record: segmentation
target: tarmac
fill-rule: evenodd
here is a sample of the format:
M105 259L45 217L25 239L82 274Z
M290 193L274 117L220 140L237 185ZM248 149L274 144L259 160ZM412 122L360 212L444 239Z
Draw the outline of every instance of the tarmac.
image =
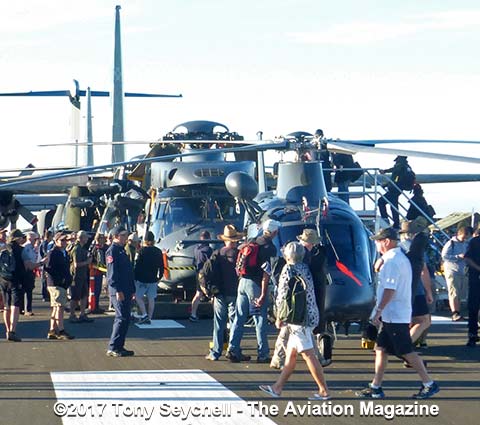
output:
M356 326L351 327L349 336L339 334L335 344L333 364L324 370L332 396L330 401L307 401L316 388L303 360L299 359L297 367L280 398L272 398L258 390L258 384L273 384L279 372L256 362L256 341L253 329L247 328L243 343L244 353L252 355L252 361L234 364L223 358L215 362L205 360L212 331L212 319L205 319L195 323L185 320L156 321L149 326L132 325L129 330L126 347L135 351L135 357L121 358L106 357L106 350L113 319L112 314L92 315L94 323L71 324L66 321L66 330L77 337L70 341L46 340L50 307L35 294L33 317L21 317L17 332L24 340L19 343L0 341L1 370L0 397L0 425L107 424L242 424L374 424L389 421L403 423L414 420L416 424L478 424L480 415L480 348L466 348L466 323L451 323L448 318L436 320L428 338L428 348L420 351L432 376L440 385L441 391L431 399L415 403L410 397L420 386L418 376L395 358L390 361L383 387L387 398L381 401L359 400L354 394L372 380L374 352L360 348L360 336ZM276 330L270 325L270 348L274 345Z

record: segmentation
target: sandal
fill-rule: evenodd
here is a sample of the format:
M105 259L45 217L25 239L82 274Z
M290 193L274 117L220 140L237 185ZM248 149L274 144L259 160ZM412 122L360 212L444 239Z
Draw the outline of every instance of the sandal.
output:
M279 398L280 396L281 395L273 391L272 387L268 385L260 385L259 388L260 390L274 398Z
M331 395L329 394L323 396L317 393L314 393L310 398L309 396L308 400L313 401L325 401L331 399Z

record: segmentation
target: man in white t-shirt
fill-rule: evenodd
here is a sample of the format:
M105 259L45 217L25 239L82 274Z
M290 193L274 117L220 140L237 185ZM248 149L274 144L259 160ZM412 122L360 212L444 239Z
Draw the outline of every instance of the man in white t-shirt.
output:
M372 323L380 328L375 347L376 356L375 363L375 375L371 384L355 395L365 398L384 398L384 393L381 386L388 360L389 354L404 358L418 373L422 381L422 386L419 392L412 396L416 399L426 399L431 397L439 391L438 385L430 378L423 362L418 353L414 352L413 346L409 331L412 311L412 273L409 260L398 246L398 233L392 228L381 229L376 235L370 238L375 241L377 251L382 255L383 265L379 271L377 291L377 301L371 317Z

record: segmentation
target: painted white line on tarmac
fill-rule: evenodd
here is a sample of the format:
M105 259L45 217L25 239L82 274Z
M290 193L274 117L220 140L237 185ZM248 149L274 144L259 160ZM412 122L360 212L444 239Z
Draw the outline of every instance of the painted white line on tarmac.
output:
M139 370L134 371L66 372L50 372L57 399L53 413L61 417L64 425L136 425L144 423L212 425L216 424L255 425L267 425L276 424L269 417L259 414L251 402L246 402L202 370L172 370L154 371ZM263 399L263 395L259 391L259 398Z
M151 324L139 324L137 323L135 324L138 328L143 329L178 329L185 328L185 326L173 320L153 320L152 319Z
M432 315L431 318L432 325L457 325L455 326L462 325L466 325L469 323L466 321L459 321L455 322L450 319L452 318L439 316Z

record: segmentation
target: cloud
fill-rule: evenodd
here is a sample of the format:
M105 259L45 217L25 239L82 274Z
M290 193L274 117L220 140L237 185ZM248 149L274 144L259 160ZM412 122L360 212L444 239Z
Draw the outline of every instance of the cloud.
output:
M480 23L480 10L453 10L449 11L426 14L420 14L408 17L402 22L383 23L362 21L353 22L334 25L322 30L311 32L303 32L287 33L288 37L298 42L308 44L349 45L357 45L377 43L382 41L407 37L426 31L455 30L474 28L478 27Z

